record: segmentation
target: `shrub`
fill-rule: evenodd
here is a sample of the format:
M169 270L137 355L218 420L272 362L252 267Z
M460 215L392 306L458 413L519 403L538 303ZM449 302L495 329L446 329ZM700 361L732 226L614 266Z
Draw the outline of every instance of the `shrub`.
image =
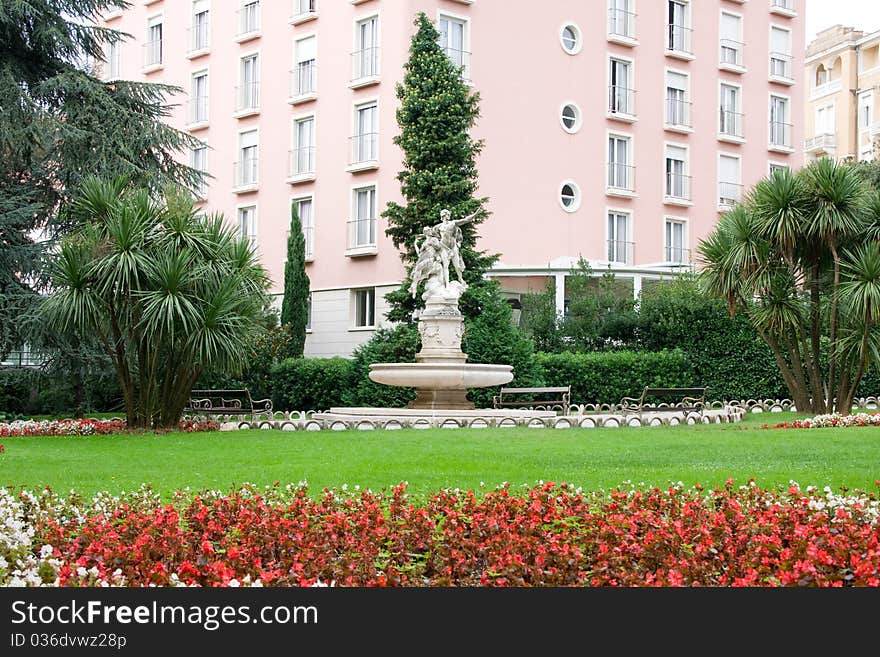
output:
M333 406L343 405L342 396L350 384L352 364L349 360L337 357L328 359L314 358L287 359L274 366L271 370L273 407L277 410L291 411L298 410L326 410Z
M644 387L689 387L694 385L695 375L685 354L679 350L654 352L633 352L627 351L582 353L536 354L536 362L542 367L544 380L548 386L560 386L571 385L571 403L619 403L622 397L640 395ZM706 393L711 396L711 390Z
M351 368L351 384L344 394L345 404L351 406L404 407L415 398L414 388L397 388L375 383L368 378L370 363L415 362L415 356L420 347L420 340L416 324L411 323L403 323L390 328L378 329L369 340L354 350Z

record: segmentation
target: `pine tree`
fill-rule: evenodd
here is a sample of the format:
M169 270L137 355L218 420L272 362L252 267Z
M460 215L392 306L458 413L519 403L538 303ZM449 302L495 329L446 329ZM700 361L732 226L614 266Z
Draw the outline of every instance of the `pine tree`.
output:
M290 331L290 340L291 348L288 357L299 357L303 356L308 316L308 305L310 290L310 281L305 269L305 240L301 222L294 202L291 207L291 215L290 232L287 244L287 258L284 275L284 293L280 320L282 325Z
M421 299L413 300L409 294L410 274L416 260L414 241L424 227L438 223L441 209L449 209L454 219L477 213L474 221L463 226L462 256L466 267L465 280L470 289L463 295L460 305L464 316L470 318L479 314L480 289L485 285L484 274L497 258L476 250L477 226L488 217L485 198L475 198L477 183L476 157L482 148L482 142L472 139L469 133L479 115L479 94L471 91L462 78L462 72L450 59L439 45L439 34L425 13L418 13L415 22L417 30L412 40L403 82L396 87L400 103L396 118L401 131L394 141L404 152L404 169L397 175L406 205L391 202L383 213L389 224L386 233L401 252L407 271L407 278L398 289L385 296L391 306L387 317L392 321L411 321L413 311L422 305Z
M125 38L120 32L95 26L101 13L130 5L124 0L1 0L0 5L0 356L21 341L22 315L44 282L44 257L51 240L67 228L64 209L86 176L96 175L109 179L120 175L137 184L157 190L171 182L193 189L201 182L201 174L176 160L198 141L162 122L171 112L165 97L180 90L170 86L122 81L106 83L97 78L86 62L103 60L106 44ZM45 237L38 243L33 239L38 230Z

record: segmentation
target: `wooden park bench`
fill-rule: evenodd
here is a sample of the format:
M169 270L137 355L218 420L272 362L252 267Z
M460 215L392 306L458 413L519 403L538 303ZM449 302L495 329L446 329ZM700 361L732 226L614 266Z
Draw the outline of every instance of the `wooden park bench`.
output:
M541 407L551 410L560 409L563 415L567 415L569 410L571 391L571 385L562 387L501 388L500 393L493 397L493 405L495 409L506 407L528 408ZM523 395L532 396L553 394L553 399L515 399Z
M624 415L631 413L641 414L645 411L678 410L688 412L699 412L701 416L705 408L705 387L677 388L662 388L645 387L639 398L625 397L621 400L620 409ZM664 403L649 403L645 400L652 399L677 399L678 401L672 404Z
M272 411L272 403L271 399L253 400L247 388L237 390L192 390L185 412L196 415L235 415L252 414Z

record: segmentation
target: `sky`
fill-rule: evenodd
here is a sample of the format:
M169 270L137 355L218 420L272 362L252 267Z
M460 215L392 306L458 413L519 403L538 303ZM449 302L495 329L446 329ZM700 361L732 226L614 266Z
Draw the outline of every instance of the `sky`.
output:
M838 23L865 31L867 33L880 29L880 0L806 0L806 42L809 43L815 36L817 32Z

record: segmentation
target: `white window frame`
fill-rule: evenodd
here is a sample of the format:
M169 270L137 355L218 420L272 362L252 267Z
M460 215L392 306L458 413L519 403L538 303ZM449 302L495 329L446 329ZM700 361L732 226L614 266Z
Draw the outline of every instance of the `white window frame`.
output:
M606 262L625 266L634 264L635 260L634 248L635 249L633 208L610 207L606 205L604 217L604 227L605 237L603 255L602 260ZM622 215L626 216L627 239L623 240L619 240L615 230L614 240L609 230L609 214ZM613 260L608 257L612 241L624 243L625 257L623 261L617 260ZM632 253L627 253L629 245L632 245Z
M672 205L685 206L693 206L693 190L691 174L691 150L689 144L681 142L664 141L663 145L662 182L662 187L664 195L664 203ZM685 153L684 160L683 183L684 189L684 197L671 196L667 194L667 177L666 164L669 147L683 149Z
M240 53L237 59L238 63L238 72L237 70L238 81L236 102L235 106L236 110L233 116L237 118L254 115L260 113L262 74L262 64L261 49ZM251 107L239 107L242 103L242 90L244 87L244 83L242 74L244 61L251 58L256 58L255 71L255 88L253 102Z
M370 181L351 185L350 190L349 203L350 207L349 216L349 224L347 228L346 243L346 251L345 255L351 257L376 255L378 251L379 231L379 218L380 198L378 181ZM375 199L373 235L373 242L366 244L356 244L357 228L354 224L358 221L357 216L357 191L372 188L375 192ZM351 239L353 230L355 239Z
M255 201L238 204L235 205L236 213L236 225L238 229L238 238L245 237L250 240L253 245L256 246L259 234L258 213L258 205L255 199ZM253 208L253 232L251 235L243 236L241 230L241 210L248 208Z
M794 122L792 112L793 105L791 96L774 91L770 91L768 101L768 150L789 153L794 153L793 133L794 129ZM780 123L787 123L787 127L783 127L783 138L786 128L788 131L789 145L772 143L772 126L769 119L772 117L772 106L774 97L785 101L786 105L787 121Z
M583 114L578 103L572 100L566 100L560 105L559 116L560 125L565 132L571 134L577 133L581 128L583 124ZM566 107L570 106L573 107L575 111L575 122L573 126L569 128L564 122L563 113Z
M351 289L351 330L358 331L364 331L375 330L377 327L377 301L376 286L366 286ZM368 292L372 290L372 310L369 314L372 320L372 324L358 325L358 294L364 292Z
M381 74L382 63L381 58L382 27L381 12L377 11L363 16L356 16L353 21L353 38L352 60L353 69L352 78L349 88L357 88L378 82ZM364 75L363 65L364 57L360 54L360 61L354 58L367 48L362 47L360 40L361 24L375 19L375 29L371 48L375 50L375 58L370 64L375 70L370 71L368 75Z
M577 23L574 21L565 20L560 26L559 31L559 40L560 46L565 53L569 55L574 56L580 53L583 47L583 32ZM565 45L564 34L566 28L571 27L575 34L576 38L576 42L571 50L567 49Z
M684 258L684 254L689 251L689 223L687 218L678 216L664 215L664 220L663 231L664 235L663 240L664 241L663 262L670 265L690 265L690 262L683 259L677 260L667 257L675 248L673 244L667 242L667 228L668 224L677 224L682 226L682 241L679 249L682 253L682 258Z
M738 202L742 201L744 188L742 180L742 157L739 153L727 152L720 152L717 154L716 175L716 201L719 211L725 212L734 206L722 205L720 201L720 185L724 183L739 185L739 190L740 198ZM738 182L724 181L721 178L721 162L724 157L737 160Z
M719 37L719 52L718 54L719 68L725 70L737 73L746 73L745 58L745 48L744 37L745 31L744 18L743 14L724 8L722 8L719 14L719 36L721 32L725 15L731 16L737 18L739 22L739 29L736 41L738 44L738 57L739 63L731 63L725 62L722 55L723 51L722 38Z
M236 140L236 160L240 168L244 166L243 148L241 145L241 139L242 135L252 132L256 133L256 138L255 145L257 166L256 164L255 180L250 182L239 182L238 173L236 171L236 179L233 181L235 189L246 191L256 188L259 184L260 143L260 130L258 126L238 130Z
M292 57L291 85L289 90L290 98L301 101L308 99L315 98L317 94L318 52L318 35L316 31L298 36L293 40ZM298 94L295 82L299 77L300 60L298 55L299 51L299 44L309 39L314 39L314 49L315 55L312 66L314 67L310 83L315 88L304 92L300 90Z
M316 171L317 139L317 118L315 112L307 112L309 113L298 114L291 117L291 164L289 173L291 181L311 180L315 179ZM300 171L298 166L299 158L298 150L303 147L299 144L299 124L307 120L312 120L312 143L310 147L313 152L307 157L311 163L311 168L304 171Z
M663 118L664 129L670 131L689 134L693 132L693 114L691 96L691 75L689 71L668 66L664 68L664 76L662 88L662 96ZM684 97L686 120L688 125L668 124L668 74L670 73L683 76L686 80L685 97Z
M195 151L204 149L204 169L198 169L206 174L209 174L209 157L210 149L206 140L200 140L201 144L198 148L190 149L190 166L195 168L194 157ZM209 184L206 180L197 192L196 200L206 200L209 189Z
M211 27L212 9L210 0L192 0L190 7L190 25L189 42L187 45L187 56L190 58L209 52L211 44ZM197 15L203 12L195 12L196 7L199 3L204 4L206 8L202 10L208 14L208 20L206 26L206 44L197 46L196 42L197 28L195 21Z
M307 227L302 221L302 215L299 214L305 241L305 261L308 263L314 260L315 213L316 205L314 192L302 193L304 194L293 195L289 197L289 205L298 204L304 201L311 201L312 208L311 211L311 224ZM310 234L306 233L307 228L312 229Z
M638 46L637 15L636 0L626 0L628 9L624 10L615 9L611 5L614 0L606 0L606 35L608 41L627 46ZM626 16L627 32L631 25L632 35L623 35L611 32L612 11L624 11L628 14Z
M635 138L633 134L614 130L607 130L604 144L606 164L605 169L605 191L606 195L627 197L632 198L637 196L635 181ZM630 167L625 170L627 175L632 177L631 184L632 190L612 186L609 184L611 163L608 157L609 140L612 138L624 139L628 141L627 156L627 163L622 166Z
M557 198L560 206L565 213L574 213L580 208L582 200L582 195L579 185L573 180L567 179L562 181L561 180L557 193ZM562 190L566 185L570 186L574 194L572 204L568 206L565 205L562 198Z
M606 118L622 120L629 123L633 123L637 121L636 114L636 79L635 60L630 57L609 53L606 58ZM630 112L611 112L611 73L612 63L616 61L625 64L627 67L628 86L627 93L632 96L627 100L632 106L627 108Z
M204 126L208 124L210 120L210 85L211 81L209 67L205 67L192 71L190 77L190 100L194 105L195 111L189 111L186 121L188 129L192 129L196 126ZM203 76L206 78L205 85L205 114L204 118L197 119L198 109L197 105L199 97L194 95L196 78Z
M663 8L664 49L667 56L673 57L689 61L695 59L693 37L693 8L691 0L675 0L677 3L685 6L684 13L684 24L680 26L684 29L685 48L690 50L669 48L670 40L670 35L668 19L668 3L672 0L665 0L665 5Z
M745 115L743 111L743 90L742 85L726 79L719 80L717 97L719 113L718 118L718 123L716 127L717 135L718 140L740 144L745 143ZM720 117L720 113L722 110L722 94L724 86L736 89L736 106L734 110L735 118L735 127L738 120L742 136L721 132Z
M436 28L440 34L440 21L444 18L461 23L463 25L462 42L462 63L463 67L462 76L462 80L469 81L471 78L471 66L470 59L472 51L471 48L471 19L467 16L458 14L444 10L438 9ZM441 48L446 52L446 46L441 43Z
M351 137L349 147L350 164L346 171L353 172L378 168L378 163L380 159L380 107L379 96L359 99L353 103ZM372 150L373 158L363 159L360 153L360 139L365 133L360 133L360 111L372 105L375 109L375 135Z
M159 54L159 58L158 62L152 61L152 55L149 62L144 61L144 72L150 72L159 70L164 67L165 55L165 44L166 38L164 22L164 12L160 12L155 14L147 16L146 25L145 48L149 49L152 42L150 39L151 28L157 24L161 25L161 31L162 35L160 39Z
M262 30L262 12L263 8L262 4L262 0L240 0L238 4L238 8L236 16L235 41L241 43L261 36ZM244 31L242 17L245 6L251 4L257 4L256 17L256 27L254 30Z
M793 32L791 28L778 24L770 23L768 27L768 74L770 81L781 84L790 85L794 84L794 49ZM789 75L778 75L773 72L771 53L775 52L773 49L773 30L775 29L788 33L788 40L789 52L780 54L789 56L788 69ZM825 69L829 74L829 82L830 80L830 69Z

